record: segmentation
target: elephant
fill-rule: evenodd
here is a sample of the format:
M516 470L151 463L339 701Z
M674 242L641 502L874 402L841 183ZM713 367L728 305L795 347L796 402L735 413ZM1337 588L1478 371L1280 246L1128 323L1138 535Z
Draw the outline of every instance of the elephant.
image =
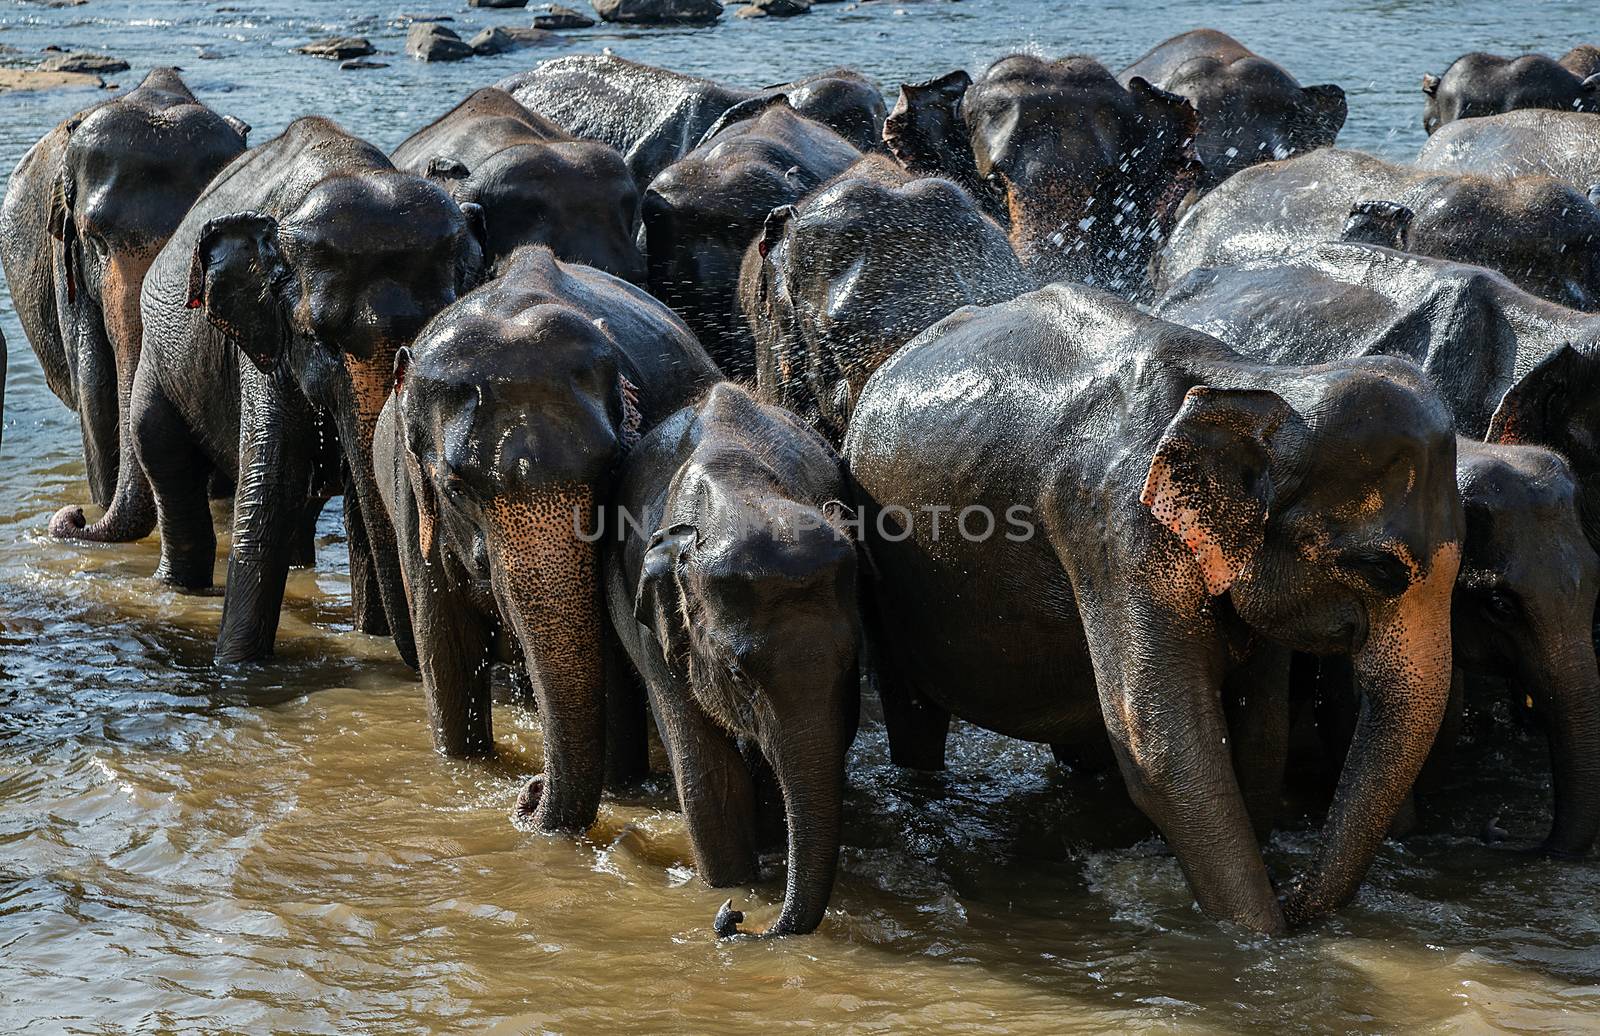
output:
M606 542L604 572L610 619L646 687L671 763L699 875L712 888L747 884L758 878L755 785L736 738L758 747L782 793L787 831L788 878L783 909L764 936L810 933L819 925L831 892L839 852L846 751L853 737L858 709L860 629L856 549L840 510L847 492L842 465L835 451L788 411L763 403L733 382L721 382L696 403L667 418L628 452L615 493L617 535ZM719 935L733 935L741 919L728 902L719 914Z
M1303 87L1285 68L1249 50L1235 39L1216 30L1198 28L1165 40L1118 74L1118 81L1127 86L1135 76L1191 102L1199 117L1198 157L1205 169L1200 189L1209 189L1241 169L1268 159L1281 159L1318 148L1332 146L1348 115L1344 89L1331 83Z
M645 193L643 208L650 291L681 315L722 371L731 378L751 382L755 376L754 345L738 309L737 288L743 255L772 209L794 203L853 164L861 152L828 127L798 114L782 94L737 108L737 121L719 124L716 134L658 175Z
M541 831L582 831L593 823L606 773L624 774L641 766L643 702L628 684L619 648L603 629L598 529L625 449L721 378L683 322L642 290L599 270L560 261L543 246L525 246L502 263L500 274L439 313L395 359L394 390L379 419L373 459L397 540L435 748L448 757L493 755L489 662L507 657L524 661L543 723L544 772L530 784L519 807Z
M889 676L906 692L1006 736L1063 746L1111 746L1133 800L1166 836L1205 914L1273 934L1325 915L1352 897L1428 752L1444 712L1451 676L1450 602L1464 533L1450 414L1414 364L1384 356L1287 369L1249 361L1207 335L1156 319L1101 289L1054 283L1005 304L957 311L896 353L868 380L844 444L871 576L868 640L884 646ZM1288 650L1351 653L1367 703L1313 864L1277 896L1268 878L1242 787L1283 771Z
M576 55L546 61L532 69L506 78L495 84L513 95L520 103L579 137L605 142L623 154L640 188L647 189L657 174L702 143L714 125L736 104L783 94L796 111L833 129L861 151L878 145L886 108L878 88L861 74L847 69L833 69L756 91L726 86L715 82L606 55Z
M1496 273L1480 267L1420 257L1365 243L1327 242L1287 258L1192 272L1152 308L1157 317L1199 329L1275 363L1303 364L1381 353L1415 360L1438 388L1461 434L1494 442L1540 444L1562 453L1579 485L1579 511L1592 544L1600 550L1600 409L1592 402L1600 392L1600 315L1579 312L1530 295Z
M1425 98L1423 125L1429 135L1457 120L1494 115L1521 109L1545 109L1565 111L1600 112L1600 50L1588 45L1575 48L1558 61L1542 54L1526 54L1511 58L1476 51L1458 57L1442 75L1424 74L1421 88Z
M762 400L784 406L806 420L836 447L842 443L853 405L871 373L899 347L960 306L1002 302L1035 287L1011 249L1005 233L960 187L941 177L914 177L885 156L872 154L796 205L775 210L746 254L740 281L740 305L756 343L756 385Z
M1340 236L1358 202L1390 202L1394 216L1380 241L1422 255L1497 269L1529 292L1577 309L1600 309L1600 210L1581 193L1551 177L1529 176L1509 180L1426 172L1347 150L1328 148L1283 161L1261 164L1241 171L1198 200L1185 214L1167 242L1156 281L1162 293L1192 270L1287 256ZM1369 206L1355 210L1369 225L1382 208Z
M489 271L522 245L544 244L563 260L591 266L638 284L644 284L645 265L638 246L639 190L620 155L608 145L581 140L521 106L505 91L485 87L399 145L390 156L397 168L441 182L458 202L474 202L483 208Z
M954 73L916 88L905 88L885 131L887 144L912 172L945 174L958 183L981 181L990 195L1004 199L1013 247L1036 280L1073 279L1132 294L1144 289L1148 260L1171 226L1180 202L1200 181L1202 170L1194 145L1200 128L1193 105L1135 75L1125 87L1094 59L1075 55L1052 62L1018 53L1000 59L967 86L964 73ZM952 128L965 124L966 141Z
M883 137L887 151L913 177L943 177L959 185L977 201L986 213L1004 226L1010 227L1004 191L979 175L965 114L965 96L973 81L965 70L957 70L922 82L902 84L894 107L885 118Z
M49 522L53 537L124 543L149 535L156 523L154 499L136 459L129 427L129 402L141 347L140 293L150 264L214 175L244 150L248 125L210 110L193 96L174 68L156 68L133 91L90 107L61 122L27 152L12 174L0 212L0 257L22 327L38 358L50 390L78 415L91 499L108 510L100 520L87 524L81 507L63 506ZM118 497L119 480L128 490Z
M222 663L254 661L273 653L294 528L309 499L343 490L357 628L393 637L403 660L416 664L392 527L385 521L370 457L374 427L388 390L393 358L431 316L477 282L482 267L481 214L462 209L438 185L395 169L382 152L321 117L304 117L234 161L198 198L146 274L142 300L143 350L133 385L131 420L138 456L158 503L161 543L158 579L196 591L212 584L216 542L205 490L214 472L237 486L224 606L215 658Z
M1600 114L1523 109L1503 114L1453 122L1429 137L1417 156L1417 167L1439 172L1499 178L1551 175L1586 195L1593 204L1600 205Z

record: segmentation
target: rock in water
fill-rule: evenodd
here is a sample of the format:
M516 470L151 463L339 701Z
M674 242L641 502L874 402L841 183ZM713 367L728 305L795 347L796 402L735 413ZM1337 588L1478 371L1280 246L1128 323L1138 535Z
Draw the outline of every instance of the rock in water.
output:
M389 67L388 63L384 62L378 62L361 59L353 59L342 62L339 67L343 70L352 70L377 69Z
M546 8L546 13L536 14L533 20L533 26L538 29L549 30L580 29L592 27L596 24L595 20L572 8L550 3Z
M34 69L0 68L0 94L9 92L78 87L102 88L105 84L98 75L66 72L51 72Z
M810 12L811 5L810 0L752 0L747 5L740 8L735 12L737 17L746 18L773 17L789 17Z
M716 0L592 0L592 6L603 21L628 24L708 24L717 20L723 11L722 4Z
M406 52L418 60L427 61L451 61L460 60L474 55L474 50L452 30L434 22L416 22L408 30Z
M82 52L74 52L62 54L55 54L45 59L39 66L39 70L45 72L59 72L98 75L114 73L128 70L130 66L126 61L107 55Z
M329 37L310 42L294 49L299 53L340 61L367 56L375 53L375 49L365 37Z
M521 27L496 27L481 31L468 42L476 54L483 55L495 54L522 47L559 44L565 41L558 35L541 29Z
M496 8L521 8L527 5L528 0L467 0L470 7Z

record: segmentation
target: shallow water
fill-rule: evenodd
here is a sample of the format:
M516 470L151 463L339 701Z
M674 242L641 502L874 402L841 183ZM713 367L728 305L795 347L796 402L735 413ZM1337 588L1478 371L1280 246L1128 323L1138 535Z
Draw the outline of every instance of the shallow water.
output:
M900 774L887 766L881 732L868 728L854 751L843 869L828 918L814 937L719 946L708 927L723 893L698 885L664 778L636 798L605 802L599 824L580 842L518 832L506 818L518 786L539 760L537 719L499 709L500 761L491 766L444 762L429 750L420 690L387 643L352 633L336 508L325 517L319 569L294 574L275 665L226 673L208 665L221 599L179 596L154 585L155 543L101 549L50 543L42 529L56 506L86 499L75 419L50 396L3 292L0 299L12 368L0 465L0 1031L704 1031L738 1024L868 1031L1049 1032L1131 1029L1400 1032L1565 1031L1600 1026L1600 865L1544 862L1483 845L1476 835L1496 815L1517 841L1537 838L1548 818L1547 762L1536 739L1469 754L1432 805L1435 834L1385 846L1358 901L1330 923L1282 940L1260 940L1210 924L1194 909L1177 867L1111 782L1062 773L1043 749L962 729L946 775ZM792 22L725 21L712 31L574 34L570 52L608 46L621 55L758 86L831 64L852 64L892 84L986 61L1019 45L1045 53L1092 52L1116 68L1168 34L1205 23L1232 32L1311 82L1339 81L1351 95L1345 143L1405 158L1421 143L1418 78L1466 49L1563 51L1595 26L1589 2L1403 2L1056 3L968 0L823 8ZM388 148L471 90L546 55L536 50L434 67L389 54L390 69L355 73L287 50L315 34L363 32L389 52L402 48L401 5L96 1L66 10L8 2L0 11L0 42L29 52L50 43L116 53L134 64L125 87L153 64L178 63L204 100L253 124L260 142L301 112L321 111ZM39 134L98 95L81 92L0 96L0 166L9 169ZM1305 826L1274 837L1268 858L1280 877L1308 859L1315 837ZM783 890L777 866L760 887L733 891L757 924L774 916ZM526 23L527 13L450 9L458 27Z

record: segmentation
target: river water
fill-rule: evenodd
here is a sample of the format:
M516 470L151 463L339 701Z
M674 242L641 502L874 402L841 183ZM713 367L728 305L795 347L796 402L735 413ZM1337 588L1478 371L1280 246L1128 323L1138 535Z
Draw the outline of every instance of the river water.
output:
M717 944L709 925L723 893L699 886L665 778L631 799L606 801L598 825L580 841L524 834L507 821L516 790L540 760L537 719L500 708L496 764L449 763L430 752L419 687L388 644L352 632L337 508L325 515L318 570L293 574L274 665L225 673L208 665L221 599L180 596L154 585L155 542L106 549L51 543L43 528L58 505L87 500L75 420L48 392L3 291L0 324L10 342L11 374L0 463L0 1031L284 1031L703 1032L741 1025L878 1032L1264 1031L1545 1032L1600 1028L1600 864L1544 862L1479 840L1491 816L1521 844L1540 836L1549 813L1544 749L1499 712L1481 718L1499 743L1467 750L1430 808L1431 833L1385 846L1358 901L1333 920L1283 940L1258 939L1208 923L1193 906L1176 864L1126 802L1117 782L1061 772L1044 749L961 728L945 775L904 774L889 768L881 732L869 726L853 751L841 880L819 933L769 944ZM1595 28L1591 2L1250 0L1211 3L979 1L895 4L890 0L780 22L731 19L710 30L577 33L560 53L598 50L756 86L839 63L861 68L885 85L985 63L1010 49L1093 53L1115 69L1171 33L1206 24L1231 32L1310 82L1341 82L1352 107L1344 144L1409 157L1422 142L1419 77L1468 49L1563 52ZM387 148L481 85L547 55L531 50L450 65L419 65L403 56L402 10L453 14L457 30L527 22L527 12L343 2L103 0L65 9L0 0L0 43L31 53L48 44L115 53L133 63L124 88L154 64L179 64L202 99L253 124L258 143L304 112L323 112ZM0 166L9 169L37 137L96 93L0 95ZM392 67L356 73L288 51L313 35L368 34ZM1315 838L1309 821L1273 837L1267 856L1280 877L1308 860ZM733 892L757 924L774 916L783 892L777 861L762 885Z

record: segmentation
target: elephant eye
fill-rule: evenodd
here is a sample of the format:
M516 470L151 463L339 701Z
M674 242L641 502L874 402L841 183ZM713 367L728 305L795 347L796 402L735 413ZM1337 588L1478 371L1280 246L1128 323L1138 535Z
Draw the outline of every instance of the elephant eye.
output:
M1502 620L1509 620L1515 617L1518 609L1514 596L1507 592L1498 589L1486 591L1479 596L1484 610L1495 619Z
M1357 550L1345 553L1335 562L1339 569L1385 595L1396 596L1405 592L1411 584L1411 569L1394 554L1377 550Z

